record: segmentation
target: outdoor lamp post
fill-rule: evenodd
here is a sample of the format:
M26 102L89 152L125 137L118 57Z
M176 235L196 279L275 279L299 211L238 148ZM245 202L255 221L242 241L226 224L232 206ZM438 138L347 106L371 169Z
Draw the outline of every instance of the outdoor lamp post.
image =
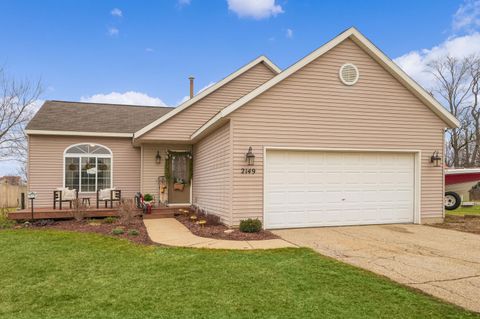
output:
M31 203L31 220L33 223L34 219L34 200L36 197L37 193L35 192L28 192L28 196L27 194L28 199L30 199Z

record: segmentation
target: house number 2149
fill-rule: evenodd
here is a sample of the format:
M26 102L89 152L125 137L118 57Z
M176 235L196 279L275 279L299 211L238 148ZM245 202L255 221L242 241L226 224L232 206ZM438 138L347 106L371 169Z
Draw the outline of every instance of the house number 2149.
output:
M241 174L252 174L252 175L256 173L256 172L255 168L241 168Z

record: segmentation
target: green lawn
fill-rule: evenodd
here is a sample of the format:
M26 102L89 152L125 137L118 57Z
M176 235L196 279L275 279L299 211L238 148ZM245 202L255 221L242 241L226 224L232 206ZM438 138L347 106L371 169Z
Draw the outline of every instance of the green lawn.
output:
M455 210L450 210L452 211L445 210L445 213L449 215L457 215L462 216L466 214L475 215L480 214L480 205L475 205L477 206L469 207L460 207Z
M0 230L0 318L251 318L478 318L474 314L403 287L381 277L321 256L308 249L289 249L265 251L225 251L138 246L123 240L90 234L36 230Z

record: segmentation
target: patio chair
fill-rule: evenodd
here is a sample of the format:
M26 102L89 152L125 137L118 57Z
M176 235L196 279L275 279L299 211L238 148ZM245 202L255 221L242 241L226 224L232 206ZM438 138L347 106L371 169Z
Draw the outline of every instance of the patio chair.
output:
M59 203L59 209L62 209L62 203L65 202L69 202L69 206L71 210L73 201L78 199L78 190L74 189L65 188L61 187L63 188L57 188L53 193L53 208L56 209L56 204Z
M110 208L113 208L113 202L120 202L121 200L121 190L112 189L108 188L108 189L97 190L97 199L96 204L98 209L100 201L104 201L106 209L107 207L108 202L110 202Z

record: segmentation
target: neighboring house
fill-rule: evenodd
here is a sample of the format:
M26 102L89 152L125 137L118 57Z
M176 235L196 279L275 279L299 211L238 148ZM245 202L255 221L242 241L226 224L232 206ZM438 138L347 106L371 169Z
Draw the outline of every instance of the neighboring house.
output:
M431 158L436 150L443 155L444 129L458 126L457 120L368 40L352 27L282 72L263 55L176 108L167 108L47 101L27 127L29 138L29 189L38 193L37 206L51 206L53 189L64 185L79 189L80 195L91 196L99 188L115 187L122 190L124 196L134 197L135 192L151 193L169 204L192 204L220 216L227 225L238 225L239 221L249 217L262 219L266 228L276 228L393 223L426 223L440 220L443 216L444 178L443 168L432 163ZM254 158L254 165L247 165L246 156L250 148ZM190 165L193 165L193 177L190 183Z

